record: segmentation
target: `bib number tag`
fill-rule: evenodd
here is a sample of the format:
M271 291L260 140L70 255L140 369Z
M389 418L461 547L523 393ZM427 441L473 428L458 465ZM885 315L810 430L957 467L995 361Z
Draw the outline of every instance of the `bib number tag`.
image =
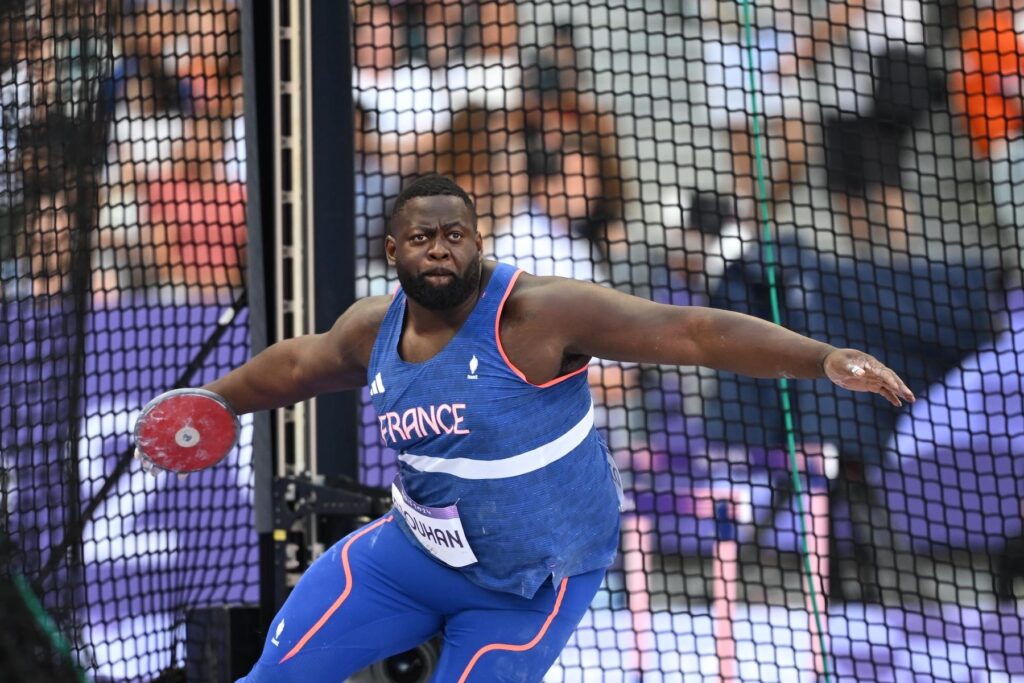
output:
M433 508L421 505L412 500L406 492L398 475L392 485L392 496L395 507L400 511L408 526L424 549L446 565L456 568L464 567L477 562L477 558L470 547L463 528L456 505L439 508Z

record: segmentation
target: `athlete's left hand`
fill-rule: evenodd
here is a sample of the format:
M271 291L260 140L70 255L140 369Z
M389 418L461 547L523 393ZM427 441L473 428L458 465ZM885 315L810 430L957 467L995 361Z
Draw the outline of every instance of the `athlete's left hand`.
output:
M838 386L854 391L873 392L881 395L896 407L901 407L902 401L913 402L917 399L897 374L869 354L853 349L846 348L833 350L825 359L823 366L826 376Z
M140 461L143 471L154 477L159 477L160 474L170 471L155 465L151 459L147 457L137 447L134 451L133 459ZM180 481L184 481L189 475L189 473L178 473L176 478Z

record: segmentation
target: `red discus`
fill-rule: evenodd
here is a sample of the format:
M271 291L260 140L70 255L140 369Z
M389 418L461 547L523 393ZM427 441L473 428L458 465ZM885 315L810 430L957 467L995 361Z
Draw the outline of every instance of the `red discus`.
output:
M240 421L232 408L217 394L200 389L187 388L169 391L156 397L144 407L135 427L136 448L157 467L179 473L190 473L210 467L224 458L235 444L240 433Z

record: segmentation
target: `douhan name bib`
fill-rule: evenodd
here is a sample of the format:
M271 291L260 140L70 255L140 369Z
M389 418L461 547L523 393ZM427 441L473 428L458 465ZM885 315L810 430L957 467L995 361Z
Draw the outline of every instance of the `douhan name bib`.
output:
M395 507L399 510L411 531L424 549L433 556L448 566L455 568L463 567L479 562L468 542L456 505L436 508L421 505L412 500L404 488L400 475L396 475L392 485L392 496Z

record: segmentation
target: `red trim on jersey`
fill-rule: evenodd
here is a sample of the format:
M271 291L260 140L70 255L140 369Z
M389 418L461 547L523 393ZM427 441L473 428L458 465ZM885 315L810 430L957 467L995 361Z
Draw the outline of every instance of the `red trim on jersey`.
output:
M366 527L351 537L342 548L341 557L346 585L342 593L300 640L278 663L282 664L297 654L306 644L323 626L333 614L345 601L352 591L352 575L348 557L350 546L361 537L386 523L393 521L393 516L389 515Z
M546 388L556 385L589 369L589 363L585 364L579 369L564 375L559 376L543 384L536 384L528 380L523 372L515 366L505 352L501 341L500 330L500 321L504 306L512 291L519 277L524 271L518 269L510 281L498 307L495 319L495 338L498 351L510 370L526 383L538 388Z

